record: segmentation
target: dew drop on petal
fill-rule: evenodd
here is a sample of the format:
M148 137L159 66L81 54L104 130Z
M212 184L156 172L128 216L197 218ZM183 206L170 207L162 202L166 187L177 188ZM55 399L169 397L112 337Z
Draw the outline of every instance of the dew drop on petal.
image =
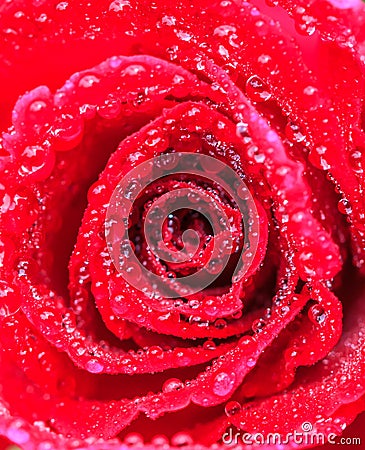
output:
M311 307L308 312L308 318L315 324L320 324L324 322L326 318L326 314L324 310L321 306L316 304Z
M206 267L207 272L211 274L212 275L218 275L222 270L224 266L224 265L221 259L211 259Z
M154 163L156 167L157 167L164 170L170 170L176 167L179 162L179 159L177 154L173 153L165 153L167 154L163 154L157 158L156 159Z
M48 122L50 112L49 107L49 106L45 101L38 99L39 100L34 100L28 105L27 112L27 119L32 122L34 126L38 126L40 124L44 124Z
M304 250L298 254L298 269L301 271L302 275L300 275L306 278L306 277L315 276L316 272L314 269L314 255L312 252Z
M200 301L196 299L190 299L188 303L190 308L193 309L198 309L200 305Z
M164 354L164 353L163 349L159 346L151 346L148 350L148 354L155 357L159 359L163 358Z
M122 107L121 101L117 98L108 98L104 103L103 105L99 106L98 110L98 114L102 117L106 119L115 119L120 114Z
M161 22L163 25L170 26L174 26L176 23L176 18L173 16L168 16L166 15L162 17Z
M225 412L228 417L231 417L237 414L241 411L241 405L239 402L235 401L231 401L227 403L225 407Z
M224 397L225 396L231 392L234 387L235 377L234 373L230 375L225 372L220 372L222 373L217 374L213 382L213 391L216 395Z
M311 96L318 92L318 90L317 88L310 85L309 85L304 88L303 93L306 95Z
M58 151L66 151L70 150L75 147L81 142L83 135L84 127L84 123L81 117L77 117L70 114L63 114L55 125L52 134L56 138L55 149Z
M109 6L109 11L111 11L117 13L121 12L127 8L131 8L131 5L129 1L127 0L116 0L112 2L111 2Z
M255 75L253 75L247 80L246 85L246 91L248 96L254 101L259 102L263 102L267 101L271 98L272 94L270 93L269 89L262 79Z
M168 380L163 384L162 391L165 393L176 391L177 391L183 388L184 385L182 381L176 378L172 378Z
M363 173L364 171L362 165L362 152L358 149L354 151L349 155L349 160L352 167L356 173Z
M90 359L86 364L86 370L91 373L100 373L103 371L104 367L102 364L95 359Z
M176 433L171 439L171 445L174 447L179 447L190 446L193 444L193 440L191 436L189 434L182 432L178 432L180 433Z
M87 120L93 119L95 117L97 108L95 105L86 103L79 107L79 110L80 116Z
M338 209L342 214L347 215L352 213L352 208L350 202L346 199L341 199L338 203Z
M141 434L137 433L130 433L126 435L123 442L130 447L139 447L143 446L144 442L143 436Z
M240 319L241 318L243 314L242 310L240 310L236 311L236 312L232 314L232 318L238 320L236 319Z
M251 368L255 366L256 362L257 361L253 358L251 357L249 358L248 358L247 362L247 366Z
M203 346L204 350L214 350L216 349L216 345L213 340L208 340L204 342Z
M24 425L25 425L22 420L17 419L12 422L8 428L7 433L7 437L13 442L17 444L24 444L29 441L30 436L28 432L24 429Z
M327 147L322 145L319 146L311 150L309 154L309 161L316 167L320 169L327 170L331 167L326 160Z
M57 9L55 10L61 11L65 11L68 7L68 2L65 1L58 3L55 8Z
M18 171L21 176L30 178L34 181L40 181L47 178L51 173L53 169L55 161L55 156L53 151L47 148L41 147L43 146L27 146L24 150L21 156L21 165Z
M258 62L262 64L266 64L271 61L271 57L270 56L265 54L261 54L258 58Z
M100 80L97 76L90 74L86 75L84 75L79 81L78 86L84 88L89 88L96 84L97 84L101 81Z
M329 0L329 4L330 3L335 7L339 9L349 9L357 7L360 7L361 1L359 0Z
M289 140L299 143L304 141L305 140L305 136L302 131L299 125L296 124L292 122L288 122L285 129L285 133Z
M225 319L217 319L214 323L215 328L220 329L222 329L226 327L227 325L227 323Z
M145 141L145 144L150 147L154 147L156 145L161 141L161 137L159 135L159 131L153 129L148 131L148 136Z
M256 319L252 324L252 330L257 333L261 331L264 327L265 325L265 321L262 319Z
M163 435L156 435L151 439L151 443L154 449L158 449L169 448L169 441L167 437Z
M0 281L0 317L7 317L15 314L19 311L21 303L17 296L15 294L13 288L9 284L4 281Z
M244 122L238 122L236 125L236 133L238 137L243 137L247 134L248 130L248 124Z
M141 280L142 276L142 271L141 267L137 264L133 263L129 263L127 268L126 268L124 272L126 275L126 279L131 283L137 283Z

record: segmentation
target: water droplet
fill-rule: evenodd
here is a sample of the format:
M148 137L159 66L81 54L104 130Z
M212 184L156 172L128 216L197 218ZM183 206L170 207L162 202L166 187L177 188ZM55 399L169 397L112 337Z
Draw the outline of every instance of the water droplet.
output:
M312 252L310 251L302 251L302 252L298 254L298 263L299 261L298 269L303 272L301 276L302 276L306 279L308 277L314 276L316 275L316 271L314 269L314 262L313 260L314 256Z
M200 164L203 170L209 173L217 173L221 171L223 167L221 162L213 158L201 158Z
M225 412L228 417L231 417L237 414L241 411L241 404L236 401L231 401L227 403L225 407Z
M308 318L315 324L321 324L325 321L326 317L326 314L324 310L320 305L316 304L316 305L311 306L308 311Z
M236 133L238 137L244 137L247 135L248 129L248 124L244 122L238 122L236 125Z
M222 260L218 259L211 259L206 267L207 272L213 275L217 275L218 274L222 271L223 267L223 263Z
M13 442L17 444L24 444L29 441L30 436L28 432L25 428L25 424L22 420L18 419L12 422L8 428L7 433L7 437Z
M84 104L80 106L79 109L80 116L82 116L85 120L89 120L94 118L96 114L96 110L97 110L96 106L91 104Z
M247 359L247 366L250 368L254 367L256 363L256 360L253 358L251 357Z
M126 8L130 8L131 6L129 1L127 0L116 0L112 2L111 2L109 6L109 11L115 12L116 13L121 12Z
M301 34L310 36L314 34L316 30L316 19L308 14L304 14L296 18L295 27L297 31Z
M256 162L261 164L264 163L266 158L264 154L255 154L254 157L254 159Z
M175 33L178 38L183 41L188 42L193 38L193 35L187 32L180 30L175 30Z
M162 391L165 393L181 390L184 386L183 382L180 380L176 378L172 378L168 380L163 384Z
M215 328L220 329L222 329L226 327L227 325L227 323L225 319L217 319L214 323Z
M23 231L33 224L39 211L39 203L35 195L31 189L25 188L19 188L17 192L13 192L6 190L4 186L0 184L0 212L2 215L3 224L7 231Z
M62 11L66 10L68 6L68 2L64 2L66 1L62 2L61 2L56 5L56 10L61 11Z
M362 153L361 151L357 149L358 150L353 151L349 156L350 163L352 167L356 173L363 173L362 160Z
M302 132L301 128L296 124L292 122L288 122L285 129L286 136L287 136L289 140L299 143L304 141L305 140L305 136Z
M272 95L269 90L267 86L262 79L255 75L253 75L247 80L246 85L246 91L248 96L253 100L257 102L264 102L270 99Z
M37 445L37 450L50 450L54 449L54 444L52 442L48 441L44 441ZM11 447L10 449L7 450L11 450Z
M151 443L153 447L153 448L158 449L164 448L168 449L169 447L169 441L167 437L163 435L156 435L151 439Z
M253 338L251 336L245 335L239 340L239 345L242 346L242 345L249 346L254 342Z
M123 70L123 74L131 76L134 76L144 72L146 72L146 70L144 66L135 64L127 67ZM145 91L146 93L148 92L146 91Z
M86 348L79 347L76 351L77 355L79 356L83 356L86 352Z
M161 155L157 158L155 158L154 163L155 166L162 169L166 170L170 170L176 167L179 161L178 160L178 155L174 153L167 153Z
M20 301L18 297L14 293L14 289L5 282L0 280L0 317L7 317L15 314L19 311L20 307Z
M232 314L232 318L238 320L236 319L240 319L241 318L243 314L242 310L240 310L236 311L236 312Z
M168 53L168 58L172 61L178 60L177 59L177 55L179 48L177 45L174 45L166 49L167 55Z
M163 358L164 354L164 353L163 349L159 346L152 346L147 350L149 355L153 356L159 359Z
M99 362L95 359L92 359L87 362L85 367L88 372L93 373L100 373L104 370L104 366Z
M190 308L194 309L198 309L200 305L200 301L196 299L192 299L191 301L190 299L188 303Z
M182 351L178 351L174 356L175 356L175 360L178 365L183 367L191 364L191 359L186 353ZM186 384L188 383L187 381Z
M349 9L357 7L359 4L358 0L329 0L329 4L330 3L334 6L339 9Z
M48 106L46 102L42 100L35 100L29 104L28 109L28 116L31 120L35 122L39 120L46 121L46 117L45 117L48 111Z
M53 151L48 147L36 146L27 146L24 150L21 156L21 165L18 172L21 176L26 177L36 182L45 180L52 172L54 166L55 160L55 155Z
M228 25L223 25L216 27L214 30L213 35L222 36L227 36L231 33L235 33L236 32L236 28L232 26Z
M312 164L316 167L320 169L327 170L331 167L328 163L325 158L325 156L327 152L327 147L322 145L318 146L310 151L309 155L309 159Z
M234 388L235 376L233 373L230 375L225 372L220 372L222 373L217 374L213 382L213 392L217 395L223 397L230 393L233 389Z
M258 62L262 64L266 64L271 61L271 57L269 55L263 54L258 57Z
M161 140L160 134L159 130L155 129L154 129L147 131L147 135L150 136L146 138L145 143L147 146L152 147L153 147L158 144Z
M174 26L176 23L176 18L173 16L163 16L161 20L161 22L163 25L170 26Z
M140 266L136 263L129 263L127 267L123 270L126 275L126 280L132 284L137 282L141 280L142 276L142 270Z
M80 88L81 87L87 89L91 87L100 82L100 80L96 75L90 74L86 74L88 75L85 75L81 78L80 79L78 84Z
M261 318L262 319L258 319L254 321L253 320L252 326L252 330L256 333L257 333L261 332L265 325L265 321Z
M120 114L122 107L121 102L118 98L114 98L110 97L104 103L104 104L98 107L98 114L102 117L106 119L115 119Z
M338 209L340 212L341 213L345 215L348 215L352 213L352 208L350 203L347 199L343 198L338 203Z
M54 149L58 151L67 151L72 149L78 145L82 141L84 127L84 123L81 117L76 117L72 115L68 114L62 114L54 126L52 133L55 139Z
M125 199L132 201L137 197L142 188L141 183L137 180L133 179L135 180L131 180L121 193Z
M181 432L180 432L176 434L171 438L171 445L174 447L180 447L189 446L193 445L193 440L189 434Z
M124 444L125 444L131 447L138 446L138 447L142 447L144 443L144 440L142 435L138 433L130 433L124 437Z
M287 306L282 306L284 307L280 308L279 312L280 316L285 316L290 310L291 309Z
M318 92L318 89L317 88L310 85L306 86L308 87L305 87L303 91L305 95L311 96Z
M187 196L188 200L192 203L198 203L201 199L201 198L198 192L192 191L190 192L189 192Z
M216 350L216 345L213 340L208 340L204 342L203 346L204 350Z

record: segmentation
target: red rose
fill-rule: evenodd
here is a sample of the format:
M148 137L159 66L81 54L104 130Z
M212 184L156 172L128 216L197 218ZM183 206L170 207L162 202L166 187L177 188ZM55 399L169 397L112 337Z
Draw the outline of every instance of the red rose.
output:
M1 124L3 131L0 152L0 251L1 395L0 435L25 449L121 448L121 443L149 448L241 444L245 449L260 444L309 447L336 439L365 407L363 278L365 253L364 162L364 6L357 0L255 3L235 1L145 2L122 0L76 4L14 1L1 5Z

